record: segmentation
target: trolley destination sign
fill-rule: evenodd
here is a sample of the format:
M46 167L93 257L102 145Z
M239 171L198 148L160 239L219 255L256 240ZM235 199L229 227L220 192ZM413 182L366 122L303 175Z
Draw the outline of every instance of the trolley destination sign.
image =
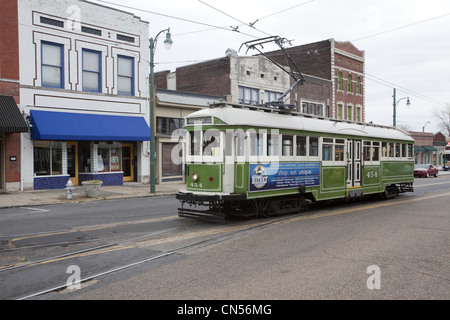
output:
M320 162L284 162L280 163L254 164L249 165L250 171L250 192L270 190L289 188L294 188L302 186L318 186L320 183Z

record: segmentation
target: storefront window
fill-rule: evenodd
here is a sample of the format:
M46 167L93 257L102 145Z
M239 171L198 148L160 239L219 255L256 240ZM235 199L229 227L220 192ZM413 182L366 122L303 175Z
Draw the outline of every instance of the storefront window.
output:
M98 145L98 155L97 159L98 163L98 172L106 172L121 171L122 156L122 152L120 143L116 142L100 142Z
M62 143L55 141L34 141L34 175L58 175L62 174Z
M121 154L122 156L121 148L121 144L117 142L100 142L98 146L98 172L108 172L121 171L121 165L122 161Z

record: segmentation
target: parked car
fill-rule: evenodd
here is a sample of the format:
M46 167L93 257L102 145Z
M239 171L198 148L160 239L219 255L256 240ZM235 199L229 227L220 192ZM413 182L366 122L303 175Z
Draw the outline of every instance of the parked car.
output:
M438 168L431 164L417 164L419 165L415 165L414 172L414 176L417 177L428 177L432 176L437 177L438 175Z

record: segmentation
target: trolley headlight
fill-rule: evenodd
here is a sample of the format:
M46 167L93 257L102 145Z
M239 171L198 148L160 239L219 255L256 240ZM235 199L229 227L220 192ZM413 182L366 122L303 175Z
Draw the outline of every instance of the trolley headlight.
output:
M194 173L192 176L192 180L195 182L199 181L198 180L198 176L197 173Z

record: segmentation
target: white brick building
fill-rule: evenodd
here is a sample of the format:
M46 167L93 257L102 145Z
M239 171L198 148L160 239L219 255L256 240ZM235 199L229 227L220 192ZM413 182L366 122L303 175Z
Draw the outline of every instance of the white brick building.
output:
M125 181L140 181L149 183L149 111L148 94L149 24L133 14L81 0L63 0L59 1L43 0L18 0L19 33L20 93L20 106L32 125L31 133L22 135L22 181L24 189L64 188L70 176L75 185L89 179L100 179L107 185L120 185Z

